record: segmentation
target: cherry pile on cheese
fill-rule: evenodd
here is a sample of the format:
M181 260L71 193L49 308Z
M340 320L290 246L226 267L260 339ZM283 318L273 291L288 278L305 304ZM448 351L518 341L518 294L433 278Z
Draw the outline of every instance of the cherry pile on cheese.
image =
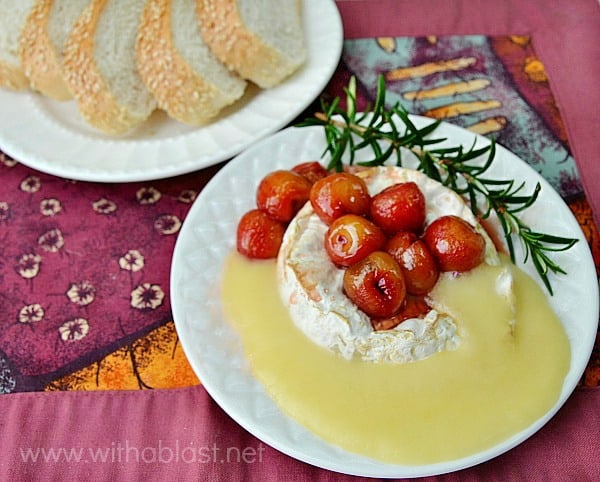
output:
M417 317L406 320L391 330L375 331L368 316L355 305L345 294L343 288L344 270L332 263L323 245L328 226L319 219L308 202L299 212L287 228L278 256L278 289L294 323L314 342L347 358L357 357L368 361L404 363L421 359L439 351L455 348L461 343L455 320L435 298L429 297L429 301L433 308L425 317ZM426 199L426 224L443 215L454 215L466 220L483 236L486 243L485 264L499 265L499 257L493 243L462 199L453 191L416 170L391 167L379 167L356 172L364 180L371 196L397 183L416 182ZM512 284L509 269L502 269L494 283L495 289L509 301L512 297ZM455 277L454 273L445 272L441 277Z

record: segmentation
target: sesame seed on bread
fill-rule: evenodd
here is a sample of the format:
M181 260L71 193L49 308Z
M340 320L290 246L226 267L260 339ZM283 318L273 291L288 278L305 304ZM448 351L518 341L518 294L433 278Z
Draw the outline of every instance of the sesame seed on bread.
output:
M75 22L90 0L37 0L34 7L25 24L20 36L20 55L23 67L32 88L56 100L70 100L72 96L64 80L62 68L64 46Z
M198 14L201 20L201 28L204 39L218 58L230 68L244 78L250 80L262 88L267 88L275 86L299 68L305 60L306 54L298 0L262 0L258 3L254 0L196 0Z
M19 53L19 37L26 21L34 5L34 0L23 0L19 1L9 0L0 0L0 87L6 87L11 89L20 90L29 88L29 81L26 76L21 61Z
M192 125L205 124L215 117L224 107L233 103L243 95L246 87L246 82L230 71L215 56L202 39L198 17L196 13L195 0L148 0L143 13L140 31L137 41L137 56L140 75L148 89L154 94L159 106L173 118L181 122Z
M93 0L76 22L65 46L64 71L67 84L77 103L82 116L92 125L106 133L116 135L126 133L147 119L156 108L156 100L144 85L137 68L135 46L145 0Z

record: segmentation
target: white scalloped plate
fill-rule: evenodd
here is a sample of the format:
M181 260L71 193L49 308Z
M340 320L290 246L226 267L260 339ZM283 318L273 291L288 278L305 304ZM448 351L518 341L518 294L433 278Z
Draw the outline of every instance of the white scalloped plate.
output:
M459 459L437 464L409 466L388 464L342 450L323 441L285 415L251 375L237 335L224 320L219 299L219 285L224 259L235 247L235 233L237 222L243 213L254 206L256 188L260 179L273 169L288 168L302 161L318 159L325 146L322 129L317 128L288 128L258 143L228 163L205 187L189 212L179 235L173 257L171 275L171 292L174 321L184 350L194 370L211 396L239 424L266 443L295 458L323 468L355 475L378 477L415 477L446 473L475 465L499 455L521 443L541 428L561 407L575 388L589 360L598 325L598 282L591 254L578 224L568 207L546 181L515 155L499 145L489 177L525 181L531 190L540 181L542 188L538 201L523 214L524 221L535 228L558 235L579 238L579 242L569 251L556 254L555 260L568 271L568 276L550 277L556 294L548 300L563 323L571 345L571 367L565 379L560 397L552 409L529 427L490 449ZM448 145L462 144L467 148L472 146L474 134L450 124L442 124L435 132L436 137L448 137ZM541 283L533 267L528 264L520 267ZM431 121L421 117L412 117L416 125L422 126ZM478 146L490 142L478 136Z
M245 96L233 106L227 109L211 124L201 128L188 126L169 119L165 114L158 111L145 123L133 133L124 138L110 138L88 126L81 117L74 101L58 102L32 92L14 92L0 89L0 149L22 163L40 171L72 179L103 182L128 182L163 178L194 171L223 161L237 154L254 142L282 128L303 111L322 91L333 74L341 56L343 33L341 18L333 0L303 0L303 23L308 54L306 64L281 85L264 91L251 86Z

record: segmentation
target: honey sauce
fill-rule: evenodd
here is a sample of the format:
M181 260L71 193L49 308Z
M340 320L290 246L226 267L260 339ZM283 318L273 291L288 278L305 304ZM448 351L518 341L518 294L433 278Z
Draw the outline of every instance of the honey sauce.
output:
M516 309L494 290L494 281L502 268L483 265L454 279L439 282L432 295L446 306L459 321L460 346L456 350L437 353L423 360L405 364L387 364L344 359L316 345L295 327L279 298L274 261L250 261L234 252L227 259L222 282L222 301L227 319L238 333L253 374L284 413L324 440L346 450L384 462L400 464L428 464L458 459L490 448L527 427L548 411L557 402L570 362L570 346L562 325L549 306L544 293L529 276L512 266Z

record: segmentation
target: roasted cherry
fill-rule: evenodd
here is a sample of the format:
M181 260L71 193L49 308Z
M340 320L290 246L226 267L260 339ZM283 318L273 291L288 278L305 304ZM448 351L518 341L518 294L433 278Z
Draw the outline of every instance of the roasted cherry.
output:
M383 229L386 233L391 234L401 231L409 231L420 233L424 227L426 212L426 202L423 194L415 182L405 182L390 186L377 194L373 197L370 209L370 216L373 221Z
M327 224L331 224L335 219L345 214L353 214L362 215L368 213L371 199L365 182L360 178L352 174L344 172L338 172L330 175L314 183L310 192L310 201L315 212L322 221Z
M470 224L458 216L448 215L435 219L425 230L423 238L437 261L439 268L443 271L455 271L462 272L471 270L483 262L485 255L485 239Z
M329 173L319 162L315 161L308 161L294 166L291 170L294 172L299 174L306 178L312 185L317 181L329 175Z
M398 262L402 268L408 293L414 295L422 295L428 293L435 285L439 277L439 270L435 258L423 240L419 239L412 233L406 232L402 232L397 234L389 240L386 246L386 251L392 255ZM411 234L415 238L411 241Z
M386 237L380 228L364 217L351 214L348 214L335 219L329 227L325 237L325 247L332 261L338 266L347 267L359 261L372 252L383 248L386 242Z
M250 258L261 259L275 258L278 254L286 227L284 224L270 217L264 212L259 209L254 209L244 214L240 220L237 227L237 248L238 252Z
M391 317L383 318L371 318L371 325L375 331L389 330L394 328L407 319L419 318L423 318L431 309L423 297L417 297L408 295L403 305L398 312Z
M399 260L402 253L413 243L418 239L415 233L408 231L404 231L397 233L393 236L387 241L385 250L393 256L398 260Z
M266 175L261 181L257 189L256 201L258 208L265 212L274 219L283 222L289 222L309 199L310 190L312 185L306 178L299 174L288 170L276 170Z
M394 258L386 252L380 251L375 251L360 261L347 268L344 273L343 282L344 289L348 297L364 312L370 317L379 318L391 317L402 307L406 294L405 281L400 267Z

